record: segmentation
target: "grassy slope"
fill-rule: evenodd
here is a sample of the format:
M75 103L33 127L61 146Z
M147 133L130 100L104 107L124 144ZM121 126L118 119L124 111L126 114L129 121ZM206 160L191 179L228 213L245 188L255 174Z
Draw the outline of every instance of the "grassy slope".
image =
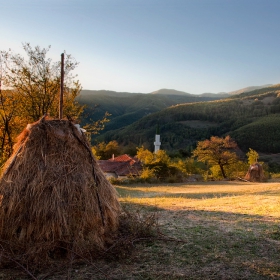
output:
M122 204L142 212L157 212L161 232L166 235L163 240L135 243L135 250L128 256L118 261L107 262L103 261L97 261L87 265L76 265L64 271L52 272L46 279L125 279L129 280L158 279L182 279L213 279L250 279L254 280L273 279L280 279L280 231L279 227L280 217L280 187L278 182L258 183L230 182L210 182L168 185L151 185L117 186ZM0 274L0 278L4 279L4 273L12 273L3 270ZM14 272L8 276L16 275L14 279L23 279ZM39 274L37 279L41 278L47 274Z

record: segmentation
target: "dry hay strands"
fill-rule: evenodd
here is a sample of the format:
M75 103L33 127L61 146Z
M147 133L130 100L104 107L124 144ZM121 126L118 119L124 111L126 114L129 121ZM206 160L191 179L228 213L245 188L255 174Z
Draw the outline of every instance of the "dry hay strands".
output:
M35 263L39 260L50 258L50 253L61 247L61 243L70 244L71 250L77 251L80 255L87 254L88 250L102 249L113 239L119 223L120 206L116 190L105 177L92 154L84 133L69 120L48 120L43 119L28 126L19 136L13 155L4 167L3 175L0 179L0 193L2 197L0 208L0 239L5 241L4 246L8 243L12 245L19 254L25 253L26 260L30 259Z
M260 182L264 181L265 178L263 169L262 165L256 162L257 163L251 164L245 176L245 180L253 182Z

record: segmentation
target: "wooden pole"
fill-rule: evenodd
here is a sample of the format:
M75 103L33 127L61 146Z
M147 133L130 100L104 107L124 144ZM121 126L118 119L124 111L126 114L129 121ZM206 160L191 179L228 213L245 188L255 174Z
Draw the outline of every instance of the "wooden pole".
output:
M62 53L61 56L61 78L60 89L60 93L59 110L59 119L61 120L63 117L63 99L64 83L64 53Z

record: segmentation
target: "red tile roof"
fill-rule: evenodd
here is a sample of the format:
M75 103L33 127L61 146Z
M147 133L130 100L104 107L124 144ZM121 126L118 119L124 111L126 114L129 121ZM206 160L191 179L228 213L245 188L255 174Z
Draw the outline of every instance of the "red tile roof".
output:
M126 176L130 175L137 176L139 175L142 168L140 161L136 158L130 157L130 156L126 154L107 160L98 160L98 163L104 173L114 173L118 176Z
M116 157L112 157L111 159L108 160L110 161L121 162L134 160L133 158L126 154L121 155Z

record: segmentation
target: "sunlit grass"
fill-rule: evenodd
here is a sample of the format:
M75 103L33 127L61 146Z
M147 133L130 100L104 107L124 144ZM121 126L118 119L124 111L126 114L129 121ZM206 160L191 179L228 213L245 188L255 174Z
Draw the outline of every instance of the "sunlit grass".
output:
M137 203L137 204L154 206L165 209L189 209L213 211L222 211L234 213L280 217L280 185L277 183L255 183L233 182L213 182L209 183L180 184L170 185L118 186L117 189L120 195L121 202Z

